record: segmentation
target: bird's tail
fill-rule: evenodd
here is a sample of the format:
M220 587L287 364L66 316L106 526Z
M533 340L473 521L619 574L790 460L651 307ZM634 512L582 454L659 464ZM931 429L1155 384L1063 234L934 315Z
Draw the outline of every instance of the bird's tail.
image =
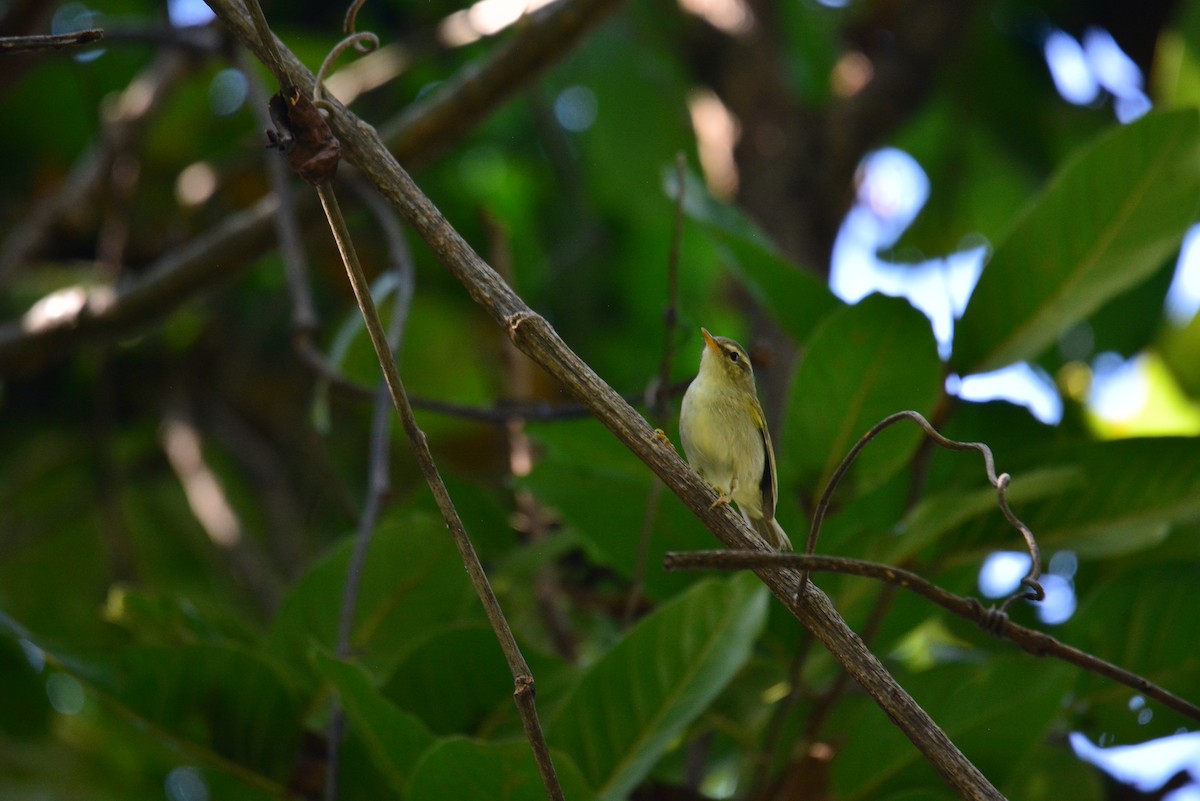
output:
M793 549L790 539L775 519L758 518L748 520L752 528L772 547L779 551L789 551Z

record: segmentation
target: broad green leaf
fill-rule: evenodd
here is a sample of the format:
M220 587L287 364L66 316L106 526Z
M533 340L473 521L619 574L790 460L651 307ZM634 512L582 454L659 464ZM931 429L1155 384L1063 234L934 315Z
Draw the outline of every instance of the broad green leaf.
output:
M216 645L195 645L179 647L135 647L101 655L59 656L70 671L141 720L196 748L202 756L207 752L216 756L208 759L219 767L227 761L270 780L285 782L295 763L301 732L301 705L299 696L287 685L276 667L260 657L241 648Z
M1108 300L1146 279L1179 245L1185 231L1193 221L1200 192L1200 115L1195 109L1165 113L1153 113L1136 122L1107 133L1063 167L1039 198L1029 205L997 247L974 292L956 330L952 364L960 374L987 372L1017 361L1035 359L1063 331L1092 314Z
M404 797L409 801L544 801L547 794L529 745L526 741L498 743L484 743L456 737L441 740L426 752L417 765ZM566 798L572 801L587 801L595 797L578 769L570 758L560 752L552 751L551 755L557 777Z
M949 490L923 499L907 514L899 526L898 535L883 546L880 561L892 564L899 564L933 546L948 532L972 519L989 514L1001 515L996 490L989 485L980 458L978 473L983 488L975 490L960 488ZM1082 472L1076 467L1047 467L1013 477L1006 494L1011 509L1020 510L1025 503L1067 492L1083 484ZM1011 548L1022 547L1019 533L1014 530ZM962 453L961 459L974 458L974 454ZM997 547L1004 547L1004 543L996 543Z
M901 134L895 145L915 158L929 177L930 189L929 197L910 227L904 231L898 242L881 255L896 262L916 262L983 244L1005 228L1036 187L1035 172L1020 160L1026 155L1015 151L1013 143L1004 133L964 115L961 105L947 97L929 106Z
M721 203L708 194L701 179L689 172L684 185L684 212L697 223L725 255L728 265L746 284L757 301L770 311L776 322L800 342L806 341L819 321L842 305L816 274L792 263L782 255L765 234L736 208ZM663 174L664 188L669 197L676 198L678 191L678 176L675 168L666 168Z
M1055 462L1076 468L1079 484L1073 490L1014 505L1013 512L1031 528L1046 558L1056 550L1071 550L1083 558L1096 559L1134 553L1155 546L1168 536L1172 525L1200 519L1200 452L1195 439L1162 437L1110 441L1058 448L1053 453ZM955 540L991 550L1008 548L1002 543L1013 542L1010 528L1002 518L992 516L967 522ZM976 559L978 554L968 554L963 558Z
M1177 560L1172 564L1146 564L1134 570L1121 572L1103 583L1092 580L1086 574L1077 577L1076 587L1081 596L1078 610L1056 635L1076 646L1162 684L1195 703L1200 679L1200 656L1195 647L1195 622L1200 616L1195 579L1200 560L1194 553L1189 560ZM1101 678L1089 680L1091 691L1122 704L1134 691ZM1120 622L1120 637L1112 637L1114 621Z
M488 625L478 625L449 630L433 635L412 651L391 675L382 690L384 696L399 707L413 714L437 734L473 733L484 718L499 704L511 700L514 682L494 632Z
M426 637L464 622L483 620L483 612L471 588L461 562L443 523L429 516L412 514L393 517L381 523L372 540L361 579L351 645L363 665L382 676ZM314 641L329 650L336 650L338 620L354 540L348 537L295 584L284 601L265 641L266 651L282 663L299 671L307 665L310 646Z
M928 320L903 300L875 295L829 316L815 331L806 348L794 382L782 448L776 444L779 463L788 463L814 493L822 490L837 465L862 435L887 415L910 408L929 417L940 393L941 367ZM861 452L843 485L850 484L858 494L878 485L903 466L925 435L917 427L902 423L888 429Z
M621 798L638 784L686 726L697 717L738 672L749 656L751 646L765 622L768 593L754 576L744 575L730 579L706 580L643 619L619 644L590 666L547 724L548 742L573 756L593 788L606 799Z
M573 533L583 540L591 558L624 576L633 576L639 555L641 537L656 477L594 420L531 427L531 434L545 449L544 457L524 482L541 502L556 509ZM666 551L710 548L715 540L672 493L662 490L649 535L644 591L648 597L658 602L669 598L695 582L696 576L678 572L668 573L658 568ZM677 443L676 432L669 432Z
M1064 664L1041 660L1019 653L958 664L946 664L918 673L898 672L897 679L965 755L996 786L1019 780L1025 761L1043 750L1057 747L1047 742L1053 723L1061 713L1063 697L1069 692L1076 669ZM838 799L873 799L902 790L944 786L916 748L868 698L858 698L834 717L834 740L844 739L846 745L834 761L832 774ZM1014 680L1019 681L1019 704L1014 699ZM873 736L861 736L869 730Z
M1200 518L1200 451L1195 438L1145 438L1096 443L1062 454L1073 458L1082 472L1084 484L1079 491L1058 496L1038 505L1025 522L1038 525L1034 530L1044 548L1070 549L1087 556L1114 555L1152 544L1159 538L1142 539L1137 533L1153 531L1161 526Z
M1080 336L1069 330L1061 337L1057 346L1045 352L1038 363L1051 374L1055 374L1062 364L1073 360L1089 361L1097 354L1111 351L1130 359L1153 343L1162 327L1162 312L1167 294L1174 276L1177 260L1172 252L1151 274L1147 279L1109 300L1086 320L1077 326ZM1090 351L1085 348L1090 344Z
M364 745L373 764L388 780L393 790L402 791L419 756L435 742L435 738L418 719L398 708L383 696L360 666L337 659L323 649L317 649L313 656L315 666L322 676L336 687L339 701L351 728Z

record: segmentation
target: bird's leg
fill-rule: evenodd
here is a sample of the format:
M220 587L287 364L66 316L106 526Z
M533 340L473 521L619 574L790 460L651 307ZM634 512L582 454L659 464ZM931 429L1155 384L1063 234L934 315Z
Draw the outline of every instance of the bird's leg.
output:
M736 489L737 481L736 477L732 477L728 494L719 486L713 485L713 489L718 493L718 498L710 506L710 510L720 506L728 506L732 499L733 494Z

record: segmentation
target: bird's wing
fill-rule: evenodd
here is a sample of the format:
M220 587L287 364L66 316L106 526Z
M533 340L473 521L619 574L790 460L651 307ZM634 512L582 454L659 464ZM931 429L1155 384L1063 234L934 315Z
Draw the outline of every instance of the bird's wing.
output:
M761 407L756 402L754 410L762 437L765 454L763 472L759 483L762 495L762 514L764 518L769 520L774 518L777 500L777 476L775 460L771 439Z

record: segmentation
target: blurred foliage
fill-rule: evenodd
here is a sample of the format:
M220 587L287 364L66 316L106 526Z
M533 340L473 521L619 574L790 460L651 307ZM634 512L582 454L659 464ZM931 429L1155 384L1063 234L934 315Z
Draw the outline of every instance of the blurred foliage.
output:
M930 179L929 201L885 257L909 263L988 243L991 258L959 322L953 347L940 353L928 320L904 300L874 295L851 307L832 296L817 268L777 245L788 237L744 211L765 201L707 188L695 120L696 90L758 89L752 33L724 31L671 3L627 5L414 178L485 258L511 253L513 285L616 390L635 397L655 381L667 349L672 385L695 373L701 325L749 343L763 384L780 388L780 520L799 544L817 496L847 449L875 422L898 409L918 409L954 439L987 442L1013 480L1010 499L1049 557L1068 553L1077 611L1053 634L1200 702L1196 577L1200 568L1200 317L1168 318L1163 301L1200 196L1200 2L1182 2L1149 33L1080 0L1042 4L989 0L970 15L959 44L931 52L928 94L866 140L910 152ZM318 380L293 349L281 258L276 252L114 341L85 342L35 369L0 376L0 793L5 800L321 798L332 699L345 711L337 798L544 798L515 710L509 671L400 431L392 431L391 489L367 554L346 654L337 656L338 621L367 477L371 403ZM753 579L662 572L665 552L712 547L707 531L594 420L532 422L521 430L425 411L419 418L537 681L539 709L568 799L683 797L890 799L951 797L926 762L865 695L842 691L839 668ZM84 55L0 56L15 67L0 83L0 147L8 155L0 205L6 239L85 162L131 84L166 75L162 101L129 135L96 187L61 211L41 245L0 282L0 314L12 322L52 290L134 276L267 193L260 131L246 104L218 115L213 96L234 45L185 54L171 45L161 3L95 2L98 25L127 33ZM909 691L1004 794L1028 800L1105 798L1105 783L1065 743L1073 730L1105 744L1130 744L1197 728L1197 722L1141 703L1133 691L1061 664L1032 659L913 598L843 576L816 579ZM1021 544L999 513L977 454L931 450L915 430L900 426L871 443L836 494L821 551L906 565L958 593L973 594L986 556ZM504 401L567 402L561 387L507 348L503 335L415 238L416 290L398 359L410 392L427 399L485 408ZM848 67L885 60L902 2L748 4L770 18L779 119L826 120L829 150L841 139ZM395 76L355 100L354 111L379 126L518 32L453 48L437 40L436 26L458 3L369 2L358 23L404 54ZM1040 50L1050 25L1081 35L1087 25L1107 25L1144 69L1154 111L1125 126L1115 121L1108 95L1075 107L1057 95ZM322 347L345 376L370 386L379 373L324 225L304 226ZM1056 379L1065 410L1054 426L1005 401L968 403L946 393L944 380L1024 361ZM1125 425L1096 420L1086 383L1104 351L1142 359L1154 395L1141 418ZM339 36L341 8L305 2L267 5L279 37L313 66ZM348 199L351 228L386 309L388 251L373 218ZM834 209L848 185L800 189L780 157L779 202L812 189ZM212 191L184 204L181 184L211 174ZM678 297L669 297L668 260L679 228ZM733 153L807 146L765 136ZM774 329L799 348L794 362L769 343ZM1015 620L1040 627L1033 606L1015 607ZM674 438L675 420L646 414Z

